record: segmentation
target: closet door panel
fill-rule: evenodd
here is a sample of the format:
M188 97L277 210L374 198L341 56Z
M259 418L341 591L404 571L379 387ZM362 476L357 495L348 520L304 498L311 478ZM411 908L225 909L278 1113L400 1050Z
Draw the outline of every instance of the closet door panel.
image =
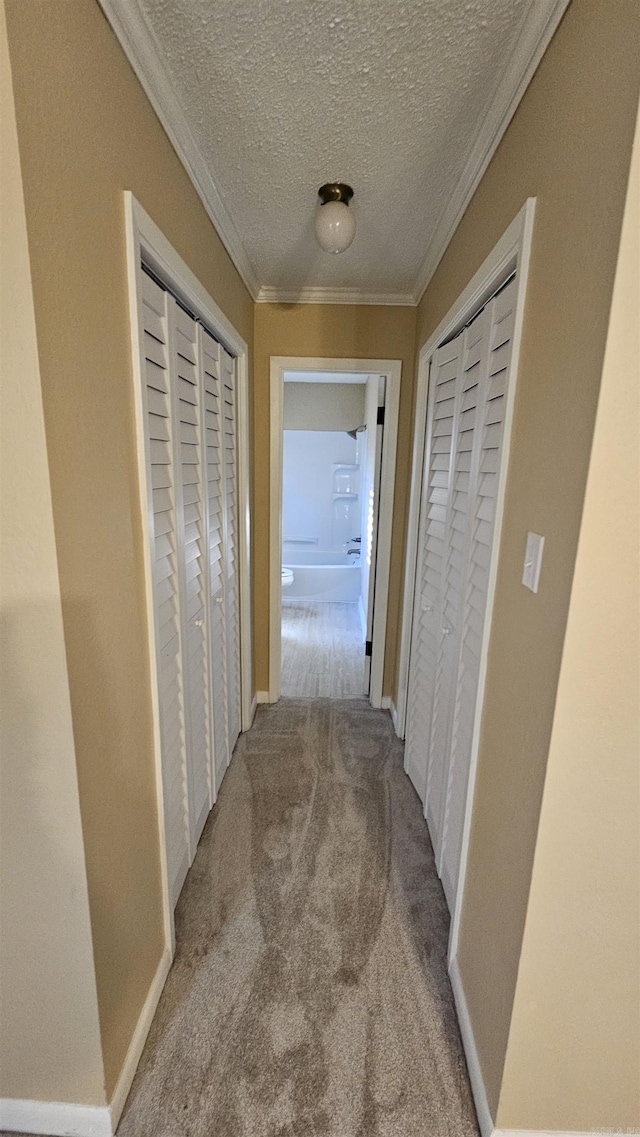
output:
M488 322L484 310L461 334L461 363L457 378L453 427L451 475L444 539L444 568L442 582L442 613L436 665L434 699L426 806L426 812L438 867L442 863L451 735L462 621L463 596L469 529L469 502L476 474L474 454L478 392L481 388L488 349Z
M220 345L205 329L200 328L200 341L204 414L204 441L207 537L208 551L208 581L210 620L209 628L211 671L212 724L214 759L214 790L216 795L228 765L229 753L227 730L227 685L225 593L223 554L223 474Z
M191 850L193 855L212 803L210 722L209 717L209 677L206 614L206 565L204 543L204 473L200 427L202 411L198 374L197 323L172 299L174 318L174 400L181 501L178 513L182 578L185 689L188 727L188 758Z
M139 291L143 337L143 360L149 494L149 520L153 569L157 681L158 687L166 849L170 892L175 905L189 866L189 811L185 711L182 672L178 562L177 493L173 447L170 368L171 361L170 296L141 270Z
M224 526L223 536L225 584L226 646L227 672L227 714L229 759L240 732L239 618L238 587L238 548L237 544L238 522L236 411L235 388L235 368L233 358L221 346L221 377L223 444Z
M516 286L515 279L491 301L484 312L487 328L487 351L476 403L476 438L472 492L468 504L469 524L464 587L464 601L449 759L441 875L449 906L453 910L457 893L472 746L477 710L477 699L482 645L488 597L489 572L494 540L495 509L498 490L498 473L502 464L502 448L511 356Z
M443 576L445 568L445 536L451 486L451 466L457 381L461 362L462 335L438 350L432 365L427 420L425 457L418 545L418 558L410 667L406 753L406 769L425 806L427 787L432 773L429 768L437 667L440 645L442 620Z

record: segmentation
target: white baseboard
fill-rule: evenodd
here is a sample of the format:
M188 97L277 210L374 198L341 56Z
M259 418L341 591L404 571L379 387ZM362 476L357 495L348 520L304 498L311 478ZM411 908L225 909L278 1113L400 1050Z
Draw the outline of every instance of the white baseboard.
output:
M391 697L382 695L380 703L380 709L390 710L391 704Z
M159 963L135 1028L110 1104L102 1106L92 1106L76 1103L33 1101L21 1099L0 1099L0 1129L12 1132L47 1135L47 1137L113 1137L128 1095L171 963L170 951L165 950Z
M459 969L456 956L449 963L449 972L469 1074L473 1096L482 1137L494 1137L494 1126L488 1104L483 1077Z
M109 1107L112 1129L114 1134L121 1116L143 1049L171 964L171 956L169 951L165 950L158 965L133 1034Z
M252 725L255 717L258 702L257 693L254 693L250 707L250 725Z
M268 691L256 691L256 701L258 705L263 704L269 703L270 700Z
M635 1134L629 1129L624 1133L607 1128L588 1132L579 1131L494 1128L493 1122L487 1100L485 1087L458 964L455 956L449 965L449 971L475 1105L482 1137L596 1137L599 1132L610 1137L640 1137L640 1133Z
M113 1137L115 1130L112 1123L111 1111L108 1106L92 1106L73 1103L36 1101L20 1099L0 1099L0 1129L12 1132L31 1134L45 1134L54 1137Z

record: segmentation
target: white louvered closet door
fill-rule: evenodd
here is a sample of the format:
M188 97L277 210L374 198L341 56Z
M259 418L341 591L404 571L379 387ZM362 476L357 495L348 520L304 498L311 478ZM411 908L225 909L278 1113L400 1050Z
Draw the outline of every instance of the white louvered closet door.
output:
M173 349L174 353L174 400L180 492L178 508L178 550L181 572L183 631L183 658L187 728L187 745L189 785L191 850L193 855L213 800L213 788L211 782L211 753L209 691L210 685L206 614L208 606L206 569L204 472L201 429L202 401L198 370L198 334L196 321L172 299L174 319Z
M480 311L463 332L435 352L430 385L409 682L406 768L423 800L439 871L451 910L455 902L460 863L470 763L476 717L481 648L486 612L509 377L516 291L515 278Z
M464 605L449 759L440 873L451 911L455 903L460 864L470 763L476 714L481 651L487 607L490 563L494 540L494 527L511 362L513 333L515 318L516 283L515 278L487 306L481 316L486 325L485 340L487 346L480 364L481 374L474 412L476 427L468 503L470 520L465 560Z
M427 785L435 684L440 642L446 525L450 494L452 446L458 375L461 367L462 334L437 351L431 366L422 493L408 699L408 713L405 756L405 768L424 804Z
M147 474L151 555L153 564L153 592L155 615L156 660L159 707L166 850L170 893L175 906L190 863L189 810L184 696L182 679L179 588L177 555L178 543L175 470L173 453L170 361L171 349L172 298L141 270L139 294L142 336L143 392L145 409Z
M229 762L229 751L227 731L226 627L223 546L223 469L221 387L221 346L205 329L200 327L200 349L203 380L205 467L207 510L207 536L209 559L210 650L211 666L215 794L218 790Z
M221 347L221 374L223 410L224 555L225 570L227 693L227 715L229 758L232 753L240 731L239 612L238 581L238 522L236 397L235 399L235 367L233 358Z
M439 869L442 861L451 739L461 639L463 635L464 590L470 521L470 507L475 485L475 458L477 414L485 382L489 340L488 310L484 308L465 330L461 338L461 361L456 384L454 424L450 485L445 526L444 567L442 582L442 612L439 634L425 810Z

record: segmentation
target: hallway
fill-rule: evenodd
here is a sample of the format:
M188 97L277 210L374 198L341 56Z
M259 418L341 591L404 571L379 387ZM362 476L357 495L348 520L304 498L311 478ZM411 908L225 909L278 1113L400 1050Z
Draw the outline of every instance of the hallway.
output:
M448 915L419 802L402 767L402 749L387 714L372 710L364 700L335 701L290 699L259 710L254 727L241 738L177 908L176 955L118 1131L119 1137L268 1137L319 1134L335 1137L470 1137L478 1132L446 968Z

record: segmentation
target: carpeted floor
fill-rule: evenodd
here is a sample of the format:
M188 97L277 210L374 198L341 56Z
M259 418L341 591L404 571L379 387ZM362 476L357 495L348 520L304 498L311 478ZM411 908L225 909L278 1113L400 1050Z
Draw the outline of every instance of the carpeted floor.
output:
M372 710L365 700L290 699L259 710L253 730L241 737L181 896L176 914L177 951L118 1131L118 1137L477 1137L478 1132L446 967L448 915L419 801L402 767L402 751L387 713Z
M448 917L418 799L402 769L402 750L386 713L373 711L365 700L308 700L287 700L259 710L253 729L241 738L177 908L177 952L119 1129L119 1137L430 1137L474 1137L478 1133L446 968Z

